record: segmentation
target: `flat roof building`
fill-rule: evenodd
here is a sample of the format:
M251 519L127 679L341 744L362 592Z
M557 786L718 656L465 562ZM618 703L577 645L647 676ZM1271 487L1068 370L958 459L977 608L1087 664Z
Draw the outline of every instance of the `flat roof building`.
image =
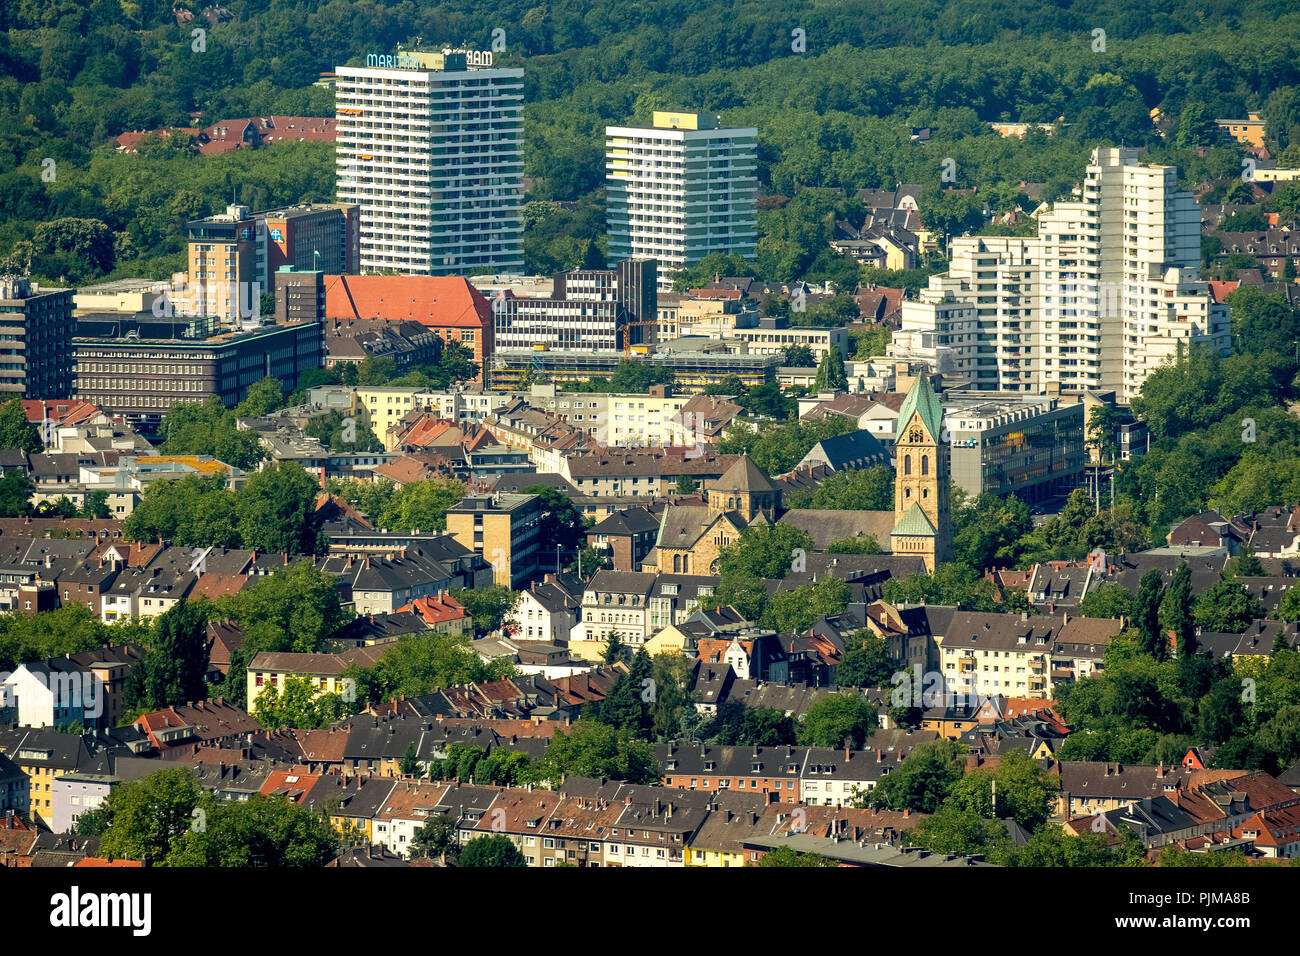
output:
M299 375L308 369L322 367L324 351L323 323L318 322L264 326L254 329L207 334L189 318L159 318L147 313L140 315L94 314L79 316L73 341L76 397L95 403L108 414L124 416L134 428L153 435L171 405L181 403L202 403L215 394L230 408L242 401L250 384L268 376L278 379L286 389L295 389Z
M555 555L542 555L539 524L544 510L538 495L526 494L494 494L468 496L446 513L447 529L460 545L482 556L494 569L494 584L517 590L524 588L537 575L548 558L559 560ZM572 555L564 555L561 559L566 563Z
M784 360L783 355L732 354L729 345L724 341L680 339L648 356L633 356L631 361L643 361L667 369L673 375L673 384L685 387L719 384L735 374L744 386L760 385L774 380L777 368ZM586 381L594 377L610 377L623 359L621 352L602 352L542 349L538 350L499 350L495 355L491 370L490 387L495 390L518 390L526 375L544 375L557 384Z
M188 227L188 275L190 288L183 297L198 304L197 314L212 315L228 321L260 316L260 294L274 291L278 272L287 266L303 272L352 273L359 270L359 211L357 205L305 203L255 214L247 206L231 204L224 213L189 222Z
M670 291L676 273L714 252L751 258L756 255L757 129L721 127L720 118L710 114L655 112L650 127L616 126L606 127L607 224L611 259L656 259L660 290Z
M72 395L73 381L72 337L75 326L73 315L73 289L43 289L25 277L0 276L0 391L28 399L67 398Z
M360 265L363 272L385 269L420 275L466 274L472 270L520 272L523 266L523 69L492 68L492 53L445 50L441 53L414 51L392 55L370 54L364 67L338 67L335 89L337 120L336 153L338 199L360 207Z
M1028 503L1067 494L1082 483L1086 456L1084 446L1084 407L1081 403L1067 404L1054 397L949 391L944 398L944 424L951 441L951 483L972 497L985 493L1000 495L1015 494Z
M543 298L519 297L503 292L491 300L495 321L494 344L503 349L526 349L541 345L549 347L607 352L655 341L656 313L656 269L653 260L626 260L612 269L575 270L556 275L552 295Z

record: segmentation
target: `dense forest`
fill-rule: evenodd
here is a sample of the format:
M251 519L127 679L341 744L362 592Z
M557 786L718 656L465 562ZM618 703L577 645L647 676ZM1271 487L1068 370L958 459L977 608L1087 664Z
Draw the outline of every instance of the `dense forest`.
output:
M758 127L762 186L759 270L775 278L854 280L857 269L823 251L834 216L851 216L854 190L910 182L939 184L944 159L955 162L956 187L977 187L997 211L1026 203L1020 182L1045 183L1046 198L1062 195L1079 178L1089 148L1101 142L1151 146L1153 159L1178 163L1187 182L1233 179L1241 168L1238 148L1222 144L1199 158L1194 147L1214 144L1213 118L1263 111L1275 156L1300 137L1300 15L1287 0L1126 3L855 0L807 0L779 9L758 0L454 1L433 6L341 0L245 0L203 9L157 2L4 0L0 7L0 256L42 278L89 283L105 276L164 275L183 267L183 224L236 198L256 208L332 195L332 150L325 144L277 145L220 156L199 156L185 137L146 141L138 155L118 154L111 139L121 132L268 114L332 115L332 94L313 83L340 63L403 44L491 46L494 29L505 44L497 63L526 68L526 174L530 182L528 267L545 272L600 260L603 228L603 126L647 119L655 108L719 111L727 123ZM987 123L1004 119L1056 123L1053 132L1003 139ZM962 227L970 217L934 198L929 212ZM927 143L911 138L922 127L933 131Z

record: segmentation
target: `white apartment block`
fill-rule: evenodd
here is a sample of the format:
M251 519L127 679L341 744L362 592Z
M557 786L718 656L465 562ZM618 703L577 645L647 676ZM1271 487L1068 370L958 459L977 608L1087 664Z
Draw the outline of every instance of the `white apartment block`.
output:
M582 620L576 624L571 635L570 641L603 642L608 640L611 633L617 633L623 644L636 647L645 643L652 635L647 623L647 594L598 594L588 590L583 597Z
M669 394L669 390L660 388L648 393L585 393L557 391L554 386L535 386L527 400L532 406L550 412L609 446L624 447L659 447L673 444L675 433L671 425L672 420L694 395L688 394Z
M982 648L964 646L953 637L942 642L940 648L940 663L945 692L966 696L1003 694L1008 697L1045 699L1050 696L1051 646L1039 638L1016 647Z
M951 295L974 306L977 325L972 384L976 387L1001 391L1037 391L1031 360L1038 272L1036 241L1006 237L986 237L954 240L951 267L948 274L930 278L929 291L936 295Z
M706 114L655 112L651 127L606 127L607 222L610 260L655 258L660 290L670 290L675 272L714 252L750 257L756 256L757 234L755 204L757 185L756 128L721 128L716 117Z
M677 307L675 337L696 336L739 343L744 353L753 354L781 354L793 346L808 347L818 362L833 348L838 348L842 357L848 353L849 335L846 329L791 325L786 319L773 317L761 318L756 309L743 309L738 300L685 299Z
M462 391L452 390L444 392L423 391L420 395L420 401L434 413L444 420L462 423L480 422L498 409L508 404L520 396L518 392L492 392L479 389L475 391Z
M982 389L1043 394L1049 391L1116 390L1125 403L1136 395L1146 377L1177 349L1197 342L1225 352L1229 344L1228 309L1211 301L1207 285L1199 280L1200 216L1191 193L1178 189L1176 167L1137 165L1137 151L1130 148L1095 149L1076 200L1056 203L1039 217L1037 238L969 237L953 240L952 266L946 275L932 277L924 302L950 296L975 306L976 331L972 386Z
M336 155L338 200L360 206L360 264L363 272L392 269L401 274L463 275L474 269L490 268L505 273L520 273L523 266L523 170L522 69L491 69L491 53L445 51L441 54L416 52L368 56L366 67L339 67L336 71Z
M976 364L978 326L976 308L972 303L956 299L949 294L927 289L921 290L920 301L904 301L901 306L900 329L893 333L886 350L887 357L900 361L922 361L943 374L945 385L964 380L973 382Z
M523 394L518 392L493 392L480 389L435 391L403 386L330 386L335 390L347 394L347 410L353 414L361 412L378 438L385 441L387 430L413 410L423 408L445 420L458 423L471 423L480 422L500 408L518 399ZM309 396L309 400L320 403L323 390Z
M513 637L515 641L542 641L559 644L567 643L574 628L578 621L579 609L564 606L561 601L543 602L532 589L520 592L518 603L512 613L513 619L518 622L519 630ZM558 589L552 587L547 590L547 597L554 598Z
M707 320L690 327L682 326L682 336L694 336L736 343L741 354L782 355L790 348L800 346L808 348L818 363L834 348L838 348L842 359L847 354L850 334L843 328L792 326L782 320L764 320L748 325L726 326Z

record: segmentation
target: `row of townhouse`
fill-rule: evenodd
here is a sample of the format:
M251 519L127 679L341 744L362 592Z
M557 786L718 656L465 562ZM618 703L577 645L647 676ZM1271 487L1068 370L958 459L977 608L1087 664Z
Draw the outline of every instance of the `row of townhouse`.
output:
M504 835L516 846L529 866L632 867L736 866L758 863L765 850L743 846L750 837L802 833L876 843L896 843L904 832L922 819L916 815L772 804L759 794L747 795L679 791L603 779L569 778L554 789L481 787L452 782L367 779L332 781L320 778L300 798L310 805L331 802L328 813L339 831L360 836L406 859L421 827L440 816L453 820L461 847L480 836Z
M223 799L246 799L259 791L268 773L278 767L298 766L336 782L345 776L392 780L398 777L408 749L414 748L423 768L447 756L453 747L476 748L486 753L503 746L537 758L554 732L568 725L565 721L431 719L427 721L358 717L353 723L317 730L264 731L245 711L221 700L178 705L144 715L132 725L74 735L51 728L11 728L0 730L0 814L11 810L59 833L70 830L79 814L100 805L118 785L167 767L187 766Z
M1293 835L1285 838L1280 825L1300 812L1300 795L1265 772L1236 771L1194 772L1182 785L1171 787L1162 779L1162 793L1119 797L1118 806L1068 820L1065 825L1068 832L1079 834L1102 831L1113 832L1124 826L1133 831L1149 851L1172 844L1194 849L1211 850L1218 848L1253 849L1256 840L1260 841L1259 851L1263 856L1294 857L1300 845ZM1272 814L1282 814L1278 827L1268 827L1267 822Z
M294 731L311 741L291 754L321 770L385 776L400 776L402 762L411 754L426 773L433 762L446 758L452 746L479 748L486 754L502 747L535 758L540 756L550 738L603 699L627 666L616 664L565 677L547 678L537 674L449 687L418 697L400 697L319 731ZM249 711L266 687L283 687L290 676L307 677L317 694L346 692L345 665L339 658L367 666L354 655L318 655L262 652L255 657L248 671Z
M583 495L609 496L660 497L672 494L684 478L698 487L721 478L737 460L739 456L716 454L711 446L703 445L675 449L657 448L629 448L611 445L564 457L556 470Z
M567 720L552 720L377 717L363 714L344 724L320 730L266 731L243 709L220 699L176 705L141 716L134 724L70 735L53 727L0 729L0 814L10 809L60 833L70 829L79 813L98 805L121 783L170 766L188 766L202 778L211 770L218 794L227 799L246 799L261 786L248 781L278 766L302 766L337 780L343 775L392 779L398 777L408 750L414 749L422 769L447 756L453 747L477 748L486 754L502 746L537 758L556 731L567 726ZM471 685L449 691L453 697L483 701L509 696L502 687ZM457 706L443 698L443 706L454 710ZM513 691L524 695L527 686Z
M0 789L6 790L8 806L0 808L23 815L42 826L53 829L63 813L58 792L64 780L79 774L94 775L108 773L110 755L128 756L146 751L150 746L143 735L133 728L117 728L78 735L59 731L53 728L11 728L0 730Z
M492 570L481 557L448 534L421 537L419 543L396 547L385 554L316 556L260 553L254 549L194 548L124 542L87 537L60 539L23 539L12 554L0 559L0 610L18 610L29 614L72 604L82 604L104 623L161 615L181 600L197 594L213 599L241 590L255 580L299 561L310 560L338 579L343 602L352 603L359 614L388 613L420 599L433 598L455 588L483 586L491 581Z
M1061 794L1056 813L1071 818L1092 815L1121 808L1137 800L1176 796L1226 782L1232 783L1254 794L1258 809L1265 805L1258 802L1259 795L1266 791L1270 797L1287 803L1291 788L1266 774L1229 769L1200 769L1195 761L1188 759L1182 765L1132 765L1115 762L1083 761L1062 761L1054 767L1061 780Z
M519 627L515 639L547 641L567 646L577 656L598 661L611 634L616 632L624 644L639 648L661 631L683 623L712 597L718 579L712 576L602 570L585 583L572 574L549 574L522 594L512 616Z
M146 714L124 727L103 727L78 735L52 728L11 727L0 731L0 794L9 806L0 805L0 812L9 808L58 833L71 830L78 816L106 801L113 788L170 766L190 766L202 781L210 775L215 783L209 788L225 799L247 800L261 785L250 786L247 781L258 776L255 768L270 760L293 763L310 759L317 746L307 739L312 734L329 734L325 731L267 732L243 710L219 698L174 705ZM332 765L342 770L342 754ZM18 769L18 779L12 779L12 769Z
M484 427L500 444L526 452L539 472L560 473L562 462L566 456L583 452L596 447L597 439L588 434L585 428L567 422L564 418L533 407L521 398L498 408L482 422Z
M878 746L859 749L786 746L720 746L673 742L655 745L663 786L680 790L708 792L733 791L764 794L770 802L832 807L850 807L856 798L873 790L886 775L898 768L913 746L935 736L917 733L914 738L893 736Z

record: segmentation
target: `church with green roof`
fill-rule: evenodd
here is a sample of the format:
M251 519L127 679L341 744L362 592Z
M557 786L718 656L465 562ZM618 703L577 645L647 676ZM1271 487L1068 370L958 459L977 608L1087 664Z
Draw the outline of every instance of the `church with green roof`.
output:
M922 556L928 572L933 573L937 563L951 559L952 537L950 510L950 449L943 433L943 412L939 397L931 386L928 375L923 374L917 377L900 410L895 447L895 489L894 526L891 533L891 549L894 554Z

